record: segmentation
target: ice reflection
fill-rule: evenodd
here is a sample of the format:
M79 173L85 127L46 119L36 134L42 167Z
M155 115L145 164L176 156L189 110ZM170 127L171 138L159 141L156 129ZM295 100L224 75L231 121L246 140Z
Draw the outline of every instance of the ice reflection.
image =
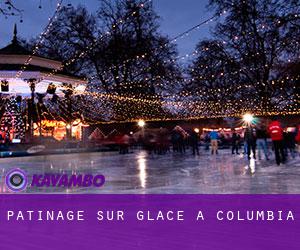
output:
M251 158L249 164L250 170L252 174L255 173L255 159Z
M141 186L141 187L145 188L146 186L146 180L147 176L146 169L147 168L146 163L146 152L142 151L141 153L140 151L138 155L137 153L137 159L139 171L139 175Z
M256 170L256 166L255 159L251 158L249 161L249 165L245 166L244 170L245 168L245 171L243 173L244 176L250 168L250 173L253 174L254 174Z
M277 167L274 157L268 161L264 160L256 161L252 158L249 162L246 155L233 155L227 150L220 150L217 156L212 157L209 151L201 150L201 157L194 157L190 154L180 155L170 153L163 155L150 155L143 151L135 151L131 154L121 155L116 152L103 153L63 155L56 155L44 157L38 156L32 157L0 159L0 193L10 193L5 184L5 173L12 168L19 168L26 171L30 180L33 174L51 173L56 174L103 174L107 179L106 185L102 188L73 187L68 189L57 187L28 188L24 193L137 193L143 194L148 193L270 193L300 193L300 163L299 158L289 159L286 167ZM68 166L72 162L71 168Z

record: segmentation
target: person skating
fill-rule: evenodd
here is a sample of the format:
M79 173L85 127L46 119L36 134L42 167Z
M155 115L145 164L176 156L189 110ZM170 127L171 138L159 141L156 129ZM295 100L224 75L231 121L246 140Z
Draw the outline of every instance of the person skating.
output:
M285 163L286 159L284 151L283 138L283 130L281 126L280 122L275 119L269 124L268 130L273 143L275 154L276 161L277 165L280 165L280 163Z
M211 154L218 154L218 132L214 130L212 130L209 135L210 135L211 145Z
M197 132L193 131L192 130L190 137L190 141L192 148L193 155L197 154L198 156L199 154L199 149L198 145L199 141L199 136Z
M247 150L248 160L252 159L251 158L250 156L252 151L253 157L255 160L256 158L256 133L255 126L253 124L249 124L251 125L248 125L245 131L244 139L247 144Z
M289 153L292 158L295 158L296 154L296 141L295 139L296 135L296 131L288 131L286 128L286 131L284 133L284 140L285 156L288 157Z
M232 140L232 154L235 154L236 151L236 154L239 154L238 150L239 150L240 135L237 133L236 133L235 129L232 129L232 133L233 132L231 140Z
M269 160L268 154L267 139L267 131L265 127L263 126L261 126L257 128L256 133L257 143L258 153L258 157L260 161L261 159L261 151L263 151L265 156L265 159L268 160Z
M205 146L205 150L208 151L209 149L210 140L210 136L209 133L206 133L204 138Z

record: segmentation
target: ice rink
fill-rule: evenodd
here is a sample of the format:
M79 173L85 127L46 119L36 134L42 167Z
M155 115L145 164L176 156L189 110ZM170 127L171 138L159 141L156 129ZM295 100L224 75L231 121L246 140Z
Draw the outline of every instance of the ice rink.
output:
M194 156L189 152L183 155L176 153L169 153L165 155L149 155L144 151L137 150L125 155L121 155L117 152L101 153L93 153L58 155L27 157L0 159L1 173L2 177L0 186L2 194L9 192L5 185L4 177L6 172L14 168L20 168L26 171L27 175L51 173L60 174L103 174L107 180L102 188L55 188L51 187L35 188L28 188L23 192L34 193L113 193L117 194L171 193L228 194L250 194L267 193L275 194L300 193L300 157L298 156L294 159L289 158L288 163L278 166L275 163L273 154L270 161L262 160L253 160L249 162L243 154L233 156L229 150L220 150L219 155L213 156L207 151L201 151L199 156Z

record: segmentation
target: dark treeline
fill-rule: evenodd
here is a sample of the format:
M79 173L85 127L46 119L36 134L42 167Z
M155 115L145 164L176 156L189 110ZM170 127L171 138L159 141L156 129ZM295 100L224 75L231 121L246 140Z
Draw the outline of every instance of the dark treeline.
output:
M84 6L71 6L63 7L46 38L39 52L41 55L60 60L66 63L65 70L77 75L86 77L90 79L89 91L121 95L125 95L129 98L151 99L154 103L133 103L126 100L121 102L117 99L114 103L115 118L122 119L124 112L131 115L126 118L134 118L140 113L151 114L156 116L162 113L161 105L156 105L160 98L157 94L175 89L169 83L177 86L181 81L181 70L175 59L177 55L176 46L170 42L168 37L159 33L159 18L153 9L152 3L148 1L126 0L118 0L116 1L100 1L97 10L93 13L88 12ZM74 57L75 61L69 64Z
M211 0L209 6L217 13L227 12L218 22L213 30L211 39L200 41L196 48L198 53L188 70L191 77L191 83L185 88L202 93L206 93L202 99L209 103L225 103L233 100L247 107L253 107L255 103L260 103L260 110L283 110L290 106L299 102L299 88L298 74L296 70L300 62L299 38L300 32L300 1L290 0L245 0L241 1L233 0Z
M153 7L151 2L138 0L105 0L99 2L92 14L83 6L64 6L60 11L56 20L47 34L38 53L43 56L63 61L65 66L64 70L76 75L89 78L89 85L86 95L74 101L76 107L83 109L87 116L96 110L99 116L93 116L93 119L104 119L103 113L110 109L114 111L113 118L119 120L141 118L149 118L199 116L225 116L238 114L250 110L261 114L292 113L299 110L299 83L298 79L300 63L300 0L210 0L208 8L213 14L223 13L216 22L209 39L198 41L194 58L186 67L179 63L176 45L170 38L159 31L160 20ZM164 100L175 101L179 100L180 104L176 108L160 103ZM100 98L91 97L90 92L110 94L109 98ZM34 39L30 43L32 47L38 39Z

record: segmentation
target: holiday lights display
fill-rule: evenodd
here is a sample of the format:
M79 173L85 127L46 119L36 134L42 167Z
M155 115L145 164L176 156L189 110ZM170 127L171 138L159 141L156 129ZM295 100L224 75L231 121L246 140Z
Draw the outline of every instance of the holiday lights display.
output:
M80 116L82 121L91 124L119 122L128 122L174 120L187 120L205 118L230 117L242 117L246 112L257 116L288 115L300 115L299 80L299 76L285 74L281 76L276 76L266 81L253 82L244 80L235 82L234 77L238 77L245 72L254 74L262 67L246 66L240 66L231 71L224 70L216 73L197 75L184 75L178 79L174 75L169 79L165 76L159 74L153 77L147 76L137 81L122 81L117 85L123 90L119 93L114 91L105 91L95 84L99 81L98 76L92 73L89 77L90 86L83 91L79 91L67 85L63 86L64 91L73 91L69 96L61 97L56 100L46 98L40 103L35 103L37 119L50 126L49 117L54 121L58 119L67 124L75 120ZM63 63L62 67L53 70L38 81L42 81L46 77L55 75L64 68L83 58L105 38L110 35L110 31L101 35L99 39L87 45L84 50L77 53L70 59ZM57 5L54 17L50 21L45 31L41 34L32 54L26 61L24 65L14 78L22 78L22 74L30 63L32 56L36 54L43 44L44 38L50 31L58 13L62 7L62 0ZM180 34L156 49L159 49L186 37L191 33L228 12L222 10L221 12ZM201 52L209 51L210 47L203 47L183 56L177 56L163 61L163 63L177 63L182 60L190 59L198 56ZM142 63L148 53L142 53L134 58L128 59L110 67L103 71L104 75L117 67L123 67L129 62ZM231 81L226 88L201 86L200 83L207 81L215 82L227 80ZM255 88L269 88L270 98L268 107L264 98L255 95ZM160 62L149 65L142 65L133 73L137 76L141 72L149 72L157 67ZM132 91L136 89L151 88L162 90L151 93ZM170 93L164 90L174 88L181 84L188 87ZM113 30L120 24L124 24L129 17L117 20ZM206 69L212 66L202 61L199 65L199 69ZM231 42L238 45L241 37L233 35ZM107 80L113 88L115 83L113 77L108 76ZM265 25L259 25L259 31L264 31L269 28ZM199 84L198 88L187 88L193 83ZM229 41L224 40L217 45L221 46ZM284 58L288 62L292 62L295 58ZM224 63L224 68L233 61L229 61ZM143 9L146 2L138 6ZM280 20L276 20L277 24L281 25ZM251 57L259 56L258 52ZM287 86L290 91L285 93ZM246 63L242 59L240 63ZM265 68L270 67L266 63ZM195 69L190 69L192 73ZM233 55L232 60L236 59Z
M21 68L21 70L17 72L15 78L19 78L23 75L22 74L26 69L28 65L29 65L33 58L33 56L37 54L44 41L46 35L49 33L54 22L57 18L57 15L61 9L63 5L63 0L60 0L58 1L56 9L52 17L48 19L49 21L44 31L40 34L32 52L32 53L27 59L24 64Z
M6 102L5 109L5 111L3 115L0 120L0 130L5 132L5 135L7 140L16 139L23 140L25 137L25 126L21 110L20 103L18 103L16 99L12 98Z

